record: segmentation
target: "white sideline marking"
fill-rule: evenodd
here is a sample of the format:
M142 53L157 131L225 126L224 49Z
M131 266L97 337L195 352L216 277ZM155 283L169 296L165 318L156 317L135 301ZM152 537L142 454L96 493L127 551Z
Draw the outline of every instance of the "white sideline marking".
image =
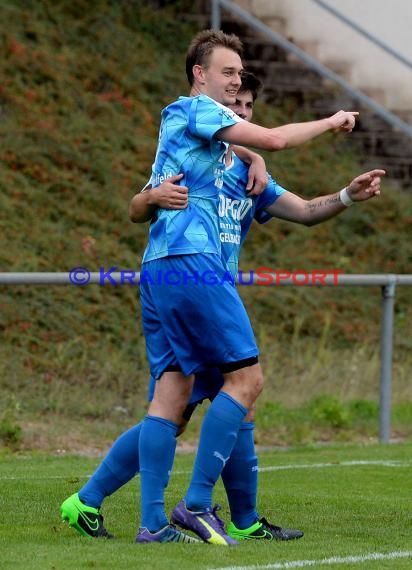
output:
M300 560L288 562L263 565L241 566L221 567L208 570L277 570L299 568L303 568L311 566L329 565L347 563L362 563L367 561L382 560L391 560L403 558L408 558L412 557L412 551L394 551L396 552L384 553L371 553L357 556L335 557L317 560Z
M407 467L412 466L412 462L408 461L396 460L354 460L352 461L333 462L323 463L301 464L293 464L259 467L259 472L264 472L288 470L303 469L317 469L333 467L345 467L360 466L377 465L387 467ZM58 475L56 476L37 476L33 477L25 476L6 476L0 475L0 480L47 480L51 479L62 480L67 480L71 477ZM171 475L184 475L191 474L192 470L174 470ZM90 478L92 474L77 475L75 479Z
M376 465L388 467L400 467L411 466L412 463L399 460L353 460L351 461L342 461L323 463L301 464L294 464L263 467L259 467L259 472L295 469L311 469L333 467L360 466L371 465Z
M257 471L261 472L280 471L284 470L307 469L317 469L333 467L343 467L362 466L375 465L387 467L407 467L412 466L412 462L399 460L354 460L352 461L341 461L322 463L298 464L291 464L259 467ZM191 473L191 471L174 471L173 474L186 474Z

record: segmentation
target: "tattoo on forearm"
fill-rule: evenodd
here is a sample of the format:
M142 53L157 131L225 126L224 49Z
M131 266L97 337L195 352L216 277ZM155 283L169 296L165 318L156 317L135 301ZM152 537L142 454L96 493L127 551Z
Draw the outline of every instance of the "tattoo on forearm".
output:
M316 209L319 207L319 203L310 203L310 202L305 205L306 209L308 209L311 213Z
M327 198L326 198L325 202L326 206L328 204L332 204L336 203L340 201L339 195L338 194L331 196Z
M339 199L339 195L333 195L325 198L321 198L319 199L315 202L310 202L306 204L306 207L311 213L315 211L323 208L326 207L331 204L335 204L339 202L340 198Z

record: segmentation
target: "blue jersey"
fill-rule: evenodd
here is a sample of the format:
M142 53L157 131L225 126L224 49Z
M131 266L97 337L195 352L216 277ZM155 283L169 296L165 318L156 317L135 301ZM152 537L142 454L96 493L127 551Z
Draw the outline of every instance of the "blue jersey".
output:
M222 260L235 278L237 278L240 250L254 218L260 223L266 223L272 217L264 210L279 198L285 191L270 175L267 187L261 194L256 196L247 196L245 190L248 178L249 166L232 153L232 163L226 168L224 176L224 184L222 190L219 194L219 220L220 230L219 234L222 250Z
M254 218L261 224L267 221L272 217L264 210L286 191L270 177L268 184L263 193L257 196L247 197L245 193L245 189L248 177L248 165L232 153L232 161L225 171L224 184L222 190L219 194L219 215L220 239L222 246L222 260L235 278L237 274L240 249ZM184 416L188 420L196 405L207 398L212 400L222 387L224 378L218 368L209 368L203 371L197 371L190 401ZM151 360L155 361L159 353L163 354L164 351L160 350L161 342L157 337L154 343L155 354ZM149 382L149 388L148 399L152 400L156 383L152 375ZM210 309L216 305L212 302L205 302ZM241 326L242 336L248 327ZM191 318L189 322L195 321L198 326L198 319ZM185 296L183 305L187 305L187 297ZM215 322L222 322L220 317ZM236 320L240 313L236 312ZM195 266L198 270L198 261ZM157 299L163 296L158 294ZM218 299L215 304L220 304ZM227 322L228 316L223 321ZM150 337L155 336L150 332ZM196 335L196 330L192 333ZM152 370L156 370L155 365Z
M158 209L149 229L149 242L143 257L143 262L174 255L201 253L221 254L218 221L218 193L222 188L225 168L224 159L227 148L227 144L215 138L215 134L221 129L233 125L242 120L228 108L203 95L194 97L181 97L162 111L162 116L157 150L150 181L151 187L156 187L172 175L184 174L181 183L189 188L189 204L185 210L172 210Z

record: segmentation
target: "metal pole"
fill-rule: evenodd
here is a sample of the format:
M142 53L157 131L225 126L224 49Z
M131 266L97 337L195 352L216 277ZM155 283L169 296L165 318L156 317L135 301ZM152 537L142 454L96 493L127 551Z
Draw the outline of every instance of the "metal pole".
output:
M221 13L219 0L212 0L212 5L211 24L211 28L216 30L220 30L221 26Z
M393 278L391 283L382 287L382 314L381 337L381 359L380 382L379 429L379 439L381 443L389 443L390 439L391 403L392 365L393 341L393 324L394 306L396 286L396 278Z

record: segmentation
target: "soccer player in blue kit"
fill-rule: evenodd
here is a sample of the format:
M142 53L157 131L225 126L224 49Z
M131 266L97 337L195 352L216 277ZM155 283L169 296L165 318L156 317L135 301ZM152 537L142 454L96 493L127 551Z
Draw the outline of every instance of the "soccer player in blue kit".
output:
M237 271L240 248L254 218L262 223L275 216L310 225L324 220L340 212L345 208L339 199L331 200L328 195L308 202L282 189L272 178L262 194L251 198L246 196L244 190L248 177L248 166L241 162L232 152L227 152L225 182L219 197L220 238L222 242L222 257L235 277ZM231 516L228 534L235 539L254 539L289 540L304 535L300 531L278 527L259 517L256 510L257 474L257 459L254 448L252 407L240 428L234 449L222 472L222 477L229 501ZM137 452L141 427L141 423L127 431L117 440L89 482L76 494L68 498L63 505L62 513L80 533L92 536L108 536L99 508L105 497L111 494L128 481L139 471L139 457ZM134 221L146 221L152 217L156 207L179 209L187 207L187 187L175 184L180 179L181 175L173 177L152 191L149 204L146 193L137 194L131 205L131 216ZM196 406L206 398L212 400L223 384L222 374L217 368L196 374L192 396L179 425L180 432ZM242 74L242 84L232 109L244 119L250 120L260 82L251 74ZM186 536L171 527L167 526L158 533L150 533L142 529L139 533L140 541L186 541ZM379 189L376 171L357 178L358 200L376 195ZM83 511L99 526L93 532L79 515ZM152 396L155 382L151 381L150 391ZM349 187L355 190L356 185L354 180ZM363 198L358 191L363 190ZM283 195L282 201L276 200ZM271 214L267 208L274 210Z
M182 183L189 188L188 206L183 210L158 210L149 228L149 238L141 269L140 294L143 326L151 374L156 380L154 395L142 424L139 441L141 496L141 528L136 538L137 542L162 541L162 535L170 530L164 507L164 492L173 463L178 425L191 394L195 373L211 367L218 367L224 378L223 386L210 405L203 420L192 478L185 497L173 511L170 521L193 532L206 542L221 545L237 544L226 532L211 502L214 486L231 454L243 421L264 386L258 356L258 351L250 321L236 288L225 279L227 269L221 258L218 218L218 194L223 185L227 143L275 151L296 146L328 130L340 128L352 130L356 113L341 112L328 119L268 129L244 121L225 106L234 103L241 83L241 44L238 38L215 31L205 31L196 36L189 48L186 61L186 70L191 88L190 97L181 97L163 110L158 145L150 183L154 188L174 174L183 174ZM210 274L219 285L215 287L199 276ZM179 277L172 287L164 277L171 275Z
M213 488L231 454L244 418L263 388L263 378L258 358L258 350L248 316L235 287L224 278L228 270L221 260L218 219L218 194L223 185L227 142L273 151L296 146L330 129L352 130L356 113L341 112L329 119L268 129L244 121L225 106L234 103L241 83L242 65L238 38L214 31L206 31L197 35L189 48L186 61L186 70L191 88L190 97L181 97L163 110L157 151L150 182L154 188L173 174L183 174L182 184L189 188L188 206L183 210L158 210L149 228L149 242L144 254L141 274L145 276L140 283L143 327L151 373L156 380L155 392L140 432L139 445L141 492L141 529L137 537L138 542L158 540L167 527L168 521L161 498L173 463L176 430L191 393L195 373L211 367L218 367L224 378L223 386L209 407L203 421L192 478L184 499L172 512L171 522L195 533L203 540L212 544L229 545L237 542L227 534L212 504ZM172 286L156 279L160 276L175 275L180 279ZM211 273L220 286L214 286L198 276Z

